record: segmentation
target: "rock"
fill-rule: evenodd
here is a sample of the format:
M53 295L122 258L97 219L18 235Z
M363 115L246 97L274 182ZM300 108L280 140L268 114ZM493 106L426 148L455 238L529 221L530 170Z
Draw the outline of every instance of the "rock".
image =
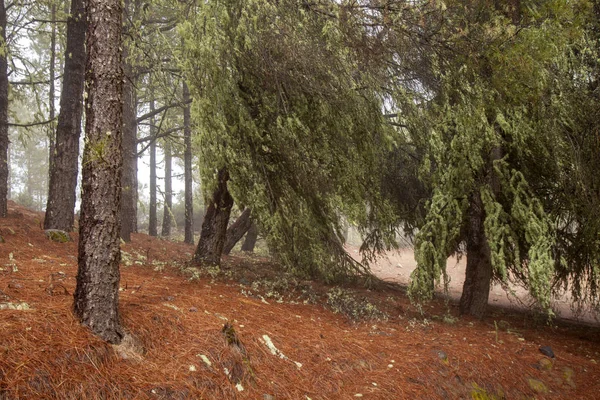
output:
M577 387L576 386L575 382L573 380L574 373L573 369L572 369L568 367L564 367L563 370L563 376L562 376L564 384L565 384L573 388Z
M0 243L5 243L5 240L1 234L0 237Z
M47 229L46 231L45 229L45 234L48 239L52 241L60 243L64 243L72 241L72 240L68 232L60 230L54 229Z
M238 282L243 285L248 286L252 283L247 279L245 277L241 277L243 278L240 278Z
M536 379L530 378L528 380L529 385L531 389L538 393L546 394L549 391L545 384L541 381Z
M543 371L550 371L553 367L553 363L550 359L546 358L543 358L538 361L539 369Z
M268 394L264 394L263 399L264 400L275 400L275 397L272 395Z
M555 355L551 347L549 346L541 346L539 349L540 352L546 356L550 358L555 358Z
M0 303L0 310L11 310L26 311L31 309L31 308L28 304L24 302L18 303L13 303L7 302L9 303Z
M196 312L198 311L196 307L190 307L189 310L189 312Z
M448 362L448 358L447 354L443 351L441 350L434 350L434 354L436 354L439 359L443 362L447 363Z

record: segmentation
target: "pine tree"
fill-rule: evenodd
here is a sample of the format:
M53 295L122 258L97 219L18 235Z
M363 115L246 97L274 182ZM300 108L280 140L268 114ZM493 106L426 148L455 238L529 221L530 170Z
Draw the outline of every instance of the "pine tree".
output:
M120 0L90 0L87 4L89 23L86 46L87 52L86 75L87 89L86 110L86 142L83 161L82 196L77 284L74 296L74 310L78 318L96 334L110 343L119 343L124 335L119 318L118 301L120 249L120 230L119 215L120 207L122 155L121 148L122 126L122 93L123 79L121 57L122 4Z

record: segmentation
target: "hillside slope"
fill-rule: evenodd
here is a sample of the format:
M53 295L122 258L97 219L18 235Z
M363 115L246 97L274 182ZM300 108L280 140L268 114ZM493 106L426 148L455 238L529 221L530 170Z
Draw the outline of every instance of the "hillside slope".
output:
M357 397L376 399L458 399L595 398L600 390L600 342L597 328L537 323L529 316L496 309L487 320L457 319L454 307L435 302L426 306L423 314L418 313L398 288L387 288L377 292L359 288L336 289L283 276L265 258L227 256L223 270L198 271L184 267L194 247L136 234L131 244L124 244L120 298L123 323L133 338L120 346L109 346L94 337L74 319L71 310L77 264L77 242L60 244L49 241L41 228L43 215L10 203L8 218L0 220L0 300L0 399L345 399ZM557 357L550 359L539 351L540 346L550 346ZM354 323L350 317L374 319Z

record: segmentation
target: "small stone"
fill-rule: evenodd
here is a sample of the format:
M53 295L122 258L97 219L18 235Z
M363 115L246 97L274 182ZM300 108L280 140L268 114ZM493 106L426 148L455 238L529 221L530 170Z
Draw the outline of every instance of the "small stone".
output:
M448 361L448 357L447 355L444 351L438 350L436 351L434 351L439 359L442 361L446 362Z
M549 346L541 346L539 349L540 352L546 356L550 358L555 358L555 355L551 347Z
M198 311L196 307L190 307L189 310L191 312L196 312Z
M263 399L264 400L275 400L275 397L272 395L268 394L264 394Z

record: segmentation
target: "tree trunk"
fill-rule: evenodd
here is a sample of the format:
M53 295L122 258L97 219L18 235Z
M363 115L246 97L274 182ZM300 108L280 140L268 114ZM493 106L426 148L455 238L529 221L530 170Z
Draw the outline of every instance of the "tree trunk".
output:
M258 235L258 229L257 224L253 222L250 227L247 233L243 244L242 245L241 250L247 252L253 252L254 250Z
M484 231L484 224L485 214L479 193L475 193L471 195L470 207L468 213L467 256L466 276L460 301L460 313L474 316L481 319L485 314L488 302L493 270L491 265L490 250Z
M171 144L168 138L165 138L164 153L165 173L164 180L165 182L164 199L163 220L162 225L161 236L165 237L169 237L171 234L172 208L172 161Z
M194 256L193 261L197 263L203 263L213 265L220 265L220 259L225 242L226 233L230 215L231 209L233 205L233 199L228 190L227 185L229 178L229 174L226 168L218 170L217 185L207 209L202 226L200 239Z
M56 134L55 148L51 155L51 165L48 197L44 222L44 229L57 229L68 231L73 230L78 168L79 144L83 106L83 93L86 56L85 49L85 37L87 24L85 15L84 0L71 0L71 14L67 23L67 41L65 53L64 76L60 104L60 110Z
M48 95L49 105L49 120L51 121L48 129L49 149L48 170L51 171L53 163L53 156L55 149L55 133L54 129L55 107L55 75L56 53L56 5L52 3L51 10L51 34L49 76L49 91Z
M6 38L7 18L5 4L4 0L0 0L0 39L5 48L0 54L0 217L6 217L7 213L8 179L9 168L8 163L8 148L9 144L8 135L8 69L7 59Z
M157 209L156 186L157 181L156 174L156 139L153 138L150 147L150 179L149 188L150 192L149 213L149 236L158 236L157 223ZM156 135L155 121L152 117L151 124L151 135ZM154 111L155 107L154 97L150 102L150 112Z
M189 101L190 98L189 89L184 80L183 87L183 100L186 104L183 111L184 123L184 180L185 186L184 190L185 206L185 235L184 242L190 244L194 244L193 225L193 195L192 160L191 126L191 117Z
M83 324L87 326L98 336L111 343L119 343L124 335L119 319L118 304L120 274L119 270L120 254L120 226L119 214L120 208L122 155L121 151L123 106L122 101L123 78L121 56L122 0L88 0L89 20L86 48L88 56L86 67L86 143L84 151L82 174L82 200L80 221L79 248L77 283L74 295L74 312Z
M123 50L123 67L125 78L123 92L123 140L122 144L123 150L122 193L121 209L120 211L121 217L121 238L126 242L131 242L131 233L137 232L137 124L136 120L137 114L137 101L136 90L133 82L134 76L133 69L130 60L128 60L129 54L127 43ZM130 0L124 1L124 24L126 24L126 19L127 11L130 7Z
M239 218L227 229L226 234L226 239L223 251L224 254L228 255L237 243L248 231L252 225L252 221L250 217L251 213L251 208L245 208Z

